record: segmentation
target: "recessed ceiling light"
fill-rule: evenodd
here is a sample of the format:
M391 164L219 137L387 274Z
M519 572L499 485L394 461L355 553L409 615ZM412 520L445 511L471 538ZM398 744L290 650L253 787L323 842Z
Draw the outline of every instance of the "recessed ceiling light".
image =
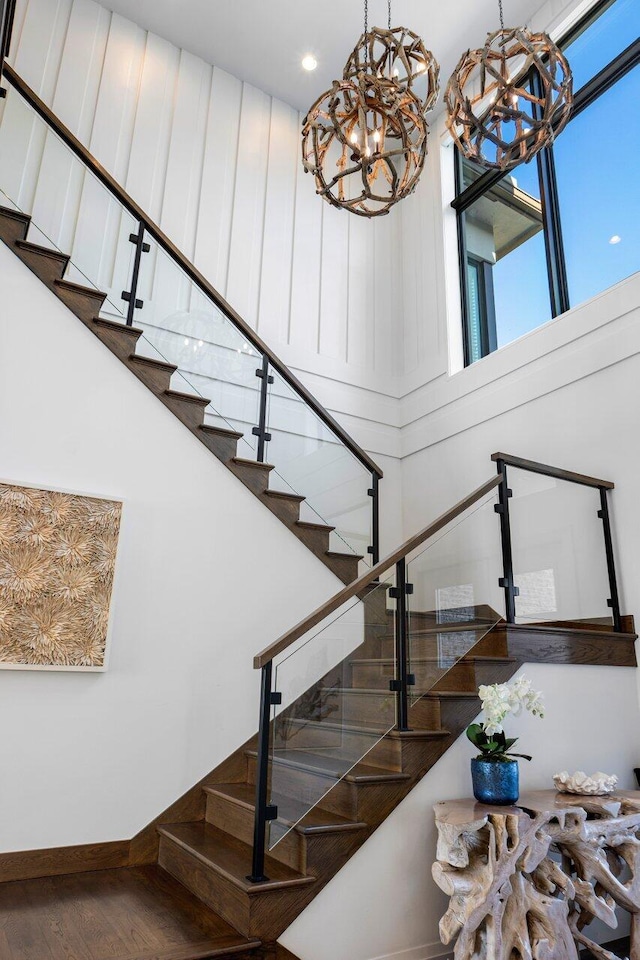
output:
M610 238L609 243L613 245L617 244L621 242L621 237L618 235L614 235Z
M316 69L317 65L317 59L312 54L308 54L303 57L301 63L303 68L307 71L312 71Z

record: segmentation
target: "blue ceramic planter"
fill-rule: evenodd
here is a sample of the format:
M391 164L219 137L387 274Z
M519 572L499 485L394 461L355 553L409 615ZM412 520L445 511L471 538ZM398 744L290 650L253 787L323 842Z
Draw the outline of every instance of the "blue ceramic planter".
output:
M478 759L471 759L471 767L474 797L481 803L504 806L513 804L518 800L519 792L519 769L517 760L505 762L494 762Z

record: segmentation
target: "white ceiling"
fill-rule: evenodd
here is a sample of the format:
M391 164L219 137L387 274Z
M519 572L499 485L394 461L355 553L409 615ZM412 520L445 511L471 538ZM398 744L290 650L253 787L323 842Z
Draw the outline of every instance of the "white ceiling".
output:
M102 5L119 13L157 34L303 111L342 74L343 65L363 30L363 0L172 0L98 0ZM487 31L499 27L497 0L392 0L393 25L403 25L420 34L441 65L441 86L445 84L463 50L483 44ZM504 0L505 17L508 27L525 23L543 0ZM387 26L387 0L369 0L369 24ZM307 74L299 63L306 53L313 53L319 62L316 71Z

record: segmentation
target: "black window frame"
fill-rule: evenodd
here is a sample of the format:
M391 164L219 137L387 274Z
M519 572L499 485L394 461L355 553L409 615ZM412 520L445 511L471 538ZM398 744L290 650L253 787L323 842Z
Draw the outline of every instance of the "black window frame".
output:
M536 155L543 220L543 230L546 254L547 274L552 320L571 308L567 276L553 146L553 142ZM505 171L477 168L481 174L467 187L463 188L463 156L456 148L454 152L456 196L451 204L457 215L458 248L465 368L475 361L470 356L471 334L469 323L467 261L464 212L505 177ZM640 38L637 38L574 94L574 104L569 124L588 107L640 63ZM570 44L605 12L616 0L599 0L561 39L558 45L562 48ZM537 81L536 73L532 73L531 82L535 85ZM483 357L494 351L488 350Z

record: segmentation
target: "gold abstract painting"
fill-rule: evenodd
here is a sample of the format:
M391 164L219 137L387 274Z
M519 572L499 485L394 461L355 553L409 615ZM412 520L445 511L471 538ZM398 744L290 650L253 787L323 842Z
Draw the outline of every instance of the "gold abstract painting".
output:
M110 607L122 506L121 502L0 482L0 666L70 669L104 669Z

